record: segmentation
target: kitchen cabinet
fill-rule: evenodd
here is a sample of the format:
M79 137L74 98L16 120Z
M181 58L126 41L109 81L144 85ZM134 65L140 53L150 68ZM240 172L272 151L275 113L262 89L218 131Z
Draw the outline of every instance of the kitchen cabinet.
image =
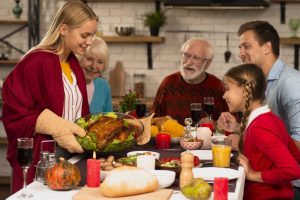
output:
M299 70L299 50L300 42L300 38L295 38L291 37L289 38L280 38L280 42L281 44L290 45L294 45L294 68L298 70Z
M152 44L155 43L162 43L165 41L165 37L155 36L143 36L138 35L134 36L98 36L100 37L108 43L145 43L147 46L147 53L148 65L148 69L153 69L152 52Z

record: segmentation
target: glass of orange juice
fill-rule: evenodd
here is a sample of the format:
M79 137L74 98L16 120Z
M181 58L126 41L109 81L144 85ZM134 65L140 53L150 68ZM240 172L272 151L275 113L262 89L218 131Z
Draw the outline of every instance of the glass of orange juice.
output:
M211 138L212 142L212 148L213 162L213 166L216 167L228 167L230 166L231 148L231 139L226 137L227 136L214 136Z

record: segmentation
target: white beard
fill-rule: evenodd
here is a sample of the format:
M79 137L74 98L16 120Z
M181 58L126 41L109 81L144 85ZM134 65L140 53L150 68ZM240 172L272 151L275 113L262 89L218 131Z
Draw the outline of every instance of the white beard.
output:
M188 83L192 83L196 81L200 78L201 74L204 73L205 69L204 65L196 67L195 65L191 65L189 66L182 64L180 64L180 72L184 80ZM190 68L194 70L192 70L186 69L186 68Z

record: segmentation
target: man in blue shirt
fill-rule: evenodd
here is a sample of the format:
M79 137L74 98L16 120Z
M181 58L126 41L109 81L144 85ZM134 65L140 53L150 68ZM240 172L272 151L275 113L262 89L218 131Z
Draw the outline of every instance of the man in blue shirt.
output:
M272 25L264 21L252 21L242 24L239 29L238 32L240 39L239 49L240 47L240 57L244 63L251 63L255 64L261 68L266 76L267 82L266 95L267 103L273 112L279 116L284 122L290 134L298 148L300 151L300 72L288 66L279 58L280 50L280 39L278 33ZM218 121L218 128L233 132L239 132L239 126L233 116L228 113L222 113ZM238 140L239 136L233 133L231 137L235 144ZM300 189L295 187L296 194L295 199L300 199L299 193ZM294 186L300 187L300 183L295 182Z

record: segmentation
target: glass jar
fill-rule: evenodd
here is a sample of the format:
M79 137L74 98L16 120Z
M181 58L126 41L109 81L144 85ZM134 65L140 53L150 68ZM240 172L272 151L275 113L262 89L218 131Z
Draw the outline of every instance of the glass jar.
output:
M47 151L41 151L40 154L40 160L37 165L36 168L35 180L40 182L45 183L45 174L47 169L48 169L47 165L49 156L49 152Z
M134 74L134 88L135 92L140 96L138 97L144 97L144 84L145 74Z
M47 161L47 165L46 163L47 167L47 168L51 168L55 165L56 161L55 154L53 153L49 153L48 160Z

